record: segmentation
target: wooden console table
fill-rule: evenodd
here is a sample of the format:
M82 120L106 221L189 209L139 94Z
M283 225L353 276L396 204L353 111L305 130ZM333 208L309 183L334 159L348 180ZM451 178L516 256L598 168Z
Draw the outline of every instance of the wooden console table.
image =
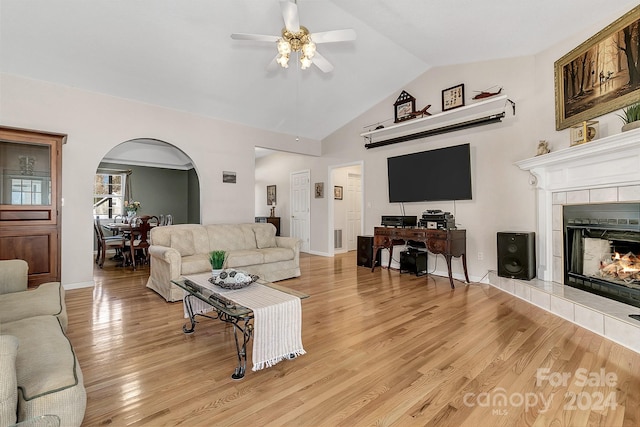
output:
M466 281L469 284L466 259L466 230L440 230L421 228L374 227L374 231L373 254L375 259L380 248L386 248L390 250L389 263L388 267L390 267L393 253L393 245L402 243L410 240L424 243L428 251L434 254L442 254L446 259L451 288L454 288L451 265L451 259L454 257L461 257ZM375 261L371 270L374 271L376 265Z

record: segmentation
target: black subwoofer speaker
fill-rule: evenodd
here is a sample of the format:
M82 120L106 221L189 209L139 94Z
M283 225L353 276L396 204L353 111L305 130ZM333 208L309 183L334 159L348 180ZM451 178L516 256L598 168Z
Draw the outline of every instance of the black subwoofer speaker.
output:
M421 276L427 273L427 251L407 250L409 251L402 251L400 254L400 272L403 273L407 272L415 274L417 276Z
M371 268L374 266L373 241L373 236L357 236L357 265ZM378 252L375 258L375 260L379 266L380 263L380 250Z
M497 232L497 248L498 276L512 278L528 280L533 279L536 275L535 240L535 232Z

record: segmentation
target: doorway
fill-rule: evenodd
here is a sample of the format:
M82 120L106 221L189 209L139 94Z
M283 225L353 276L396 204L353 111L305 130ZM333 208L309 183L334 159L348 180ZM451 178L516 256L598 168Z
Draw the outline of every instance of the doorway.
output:
M331 195L329 215L329 251L333 254L357 250L357 236L362 234L363 220L363 178L362 174L363 166L361 161L349 164L329 167L330 185L329 194Z

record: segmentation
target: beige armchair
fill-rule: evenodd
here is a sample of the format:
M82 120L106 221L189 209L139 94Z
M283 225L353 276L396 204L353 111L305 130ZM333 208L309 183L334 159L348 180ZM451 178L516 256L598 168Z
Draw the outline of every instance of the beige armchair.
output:
M28 289L28 264L21 260L1 260L0 268L0 425L35 426L79 427L82 423L86 406L86 396L81 369L70 342L64 333L67 327L67 316L64 298L64 289L59 282L45 283L34 289Z

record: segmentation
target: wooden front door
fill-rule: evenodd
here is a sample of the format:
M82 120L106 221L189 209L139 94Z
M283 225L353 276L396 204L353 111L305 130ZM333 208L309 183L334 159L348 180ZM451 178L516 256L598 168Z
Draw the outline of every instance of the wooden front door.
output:
M60 262L61 254L61 151L66 135L0 127L0 259L23 259L29 263L29 286L35 286L42 283L61 280Z

